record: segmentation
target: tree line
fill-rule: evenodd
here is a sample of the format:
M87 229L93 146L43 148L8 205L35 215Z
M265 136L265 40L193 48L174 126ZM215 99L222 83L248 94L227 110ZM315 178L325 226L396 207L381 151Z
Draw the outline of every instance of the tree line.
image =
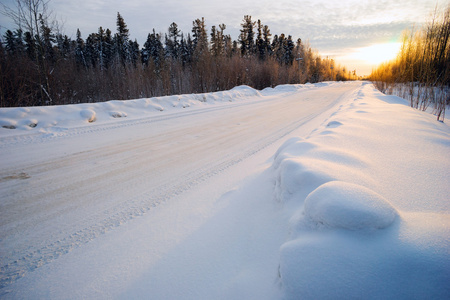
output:
M238 39L234 41L226 31L226 24L213 25L208 33L204 18L193 20L191 33L183 34L175 22L171 23L166 34L157 33L154 28L141 48L136 40L131 40L129 30L123 17L117 12L116 32L100 27L97 32L89 34L84 40L79 29L74 40L63 34L47 13L47 2L40 0L17 0L24 4L14 10L6 7L6 13L20 25L16 30L7 30L0 41L0 106L34 106L94 102L115 99L132 99L177 94L210 92L229 89L244 84L259 89L278 85L333 80L347 80L352 75L343 68L336 66L333 59L323 58L300 39L294 39L291 35L279 34L272 35L270 29L259 20L253 21L251 15L244 16Z
M431 20L422 27L417 30L413 30L405 31L403 36L401 49L394 60L380 65L379 67L372 71L370 78L378 89L385 93L394 93L406 99L410 99L410 106L422 110L426 110L430 105L434 105L434 112L439 120L444 119L446 106L450 104L450 5L444 10L440 11L436 10Z

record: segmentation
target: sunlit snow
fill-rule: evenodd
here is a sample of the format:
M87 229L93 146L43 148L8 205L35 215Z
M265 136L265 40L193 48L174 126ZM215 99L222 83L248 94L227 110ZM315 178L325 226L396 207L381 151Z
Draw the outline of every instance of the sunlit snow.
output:
M244 85L224 92L61 106L0 109L0 200L0 298L5 299L355 299L450 299L450 189L448 182L450 175L450 128L428 113L411 109L402 98L380 94L369 82L327 82L318 84L286 85L258 91Z

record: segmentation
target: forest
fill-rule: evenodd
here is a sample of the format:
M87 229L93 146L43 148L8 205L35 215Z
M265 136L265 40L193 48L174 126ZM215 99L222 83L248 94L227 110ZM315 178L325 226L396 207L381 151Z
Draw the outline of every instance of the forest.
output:
M395 94L410 101L411 107L423 110L428 109L432 104L432 108L438 120L444 120L446 106L450 104L450 5L446 9L440 10L436 9L431 18L425 25L416 30L414 28L404 32L402 40L402 46L395 60L382 64L371 72L370 78L378 89L384 93L391 94Z
M248 15L243 18L238 39L234 40L227 34L225 24L213 25L208 32L205 18L193 20L191 33L183 34L175 22L171 23L166 33L160 33L152 29L142 47L136 40L132 40L124 18L118 13L115 34L108 28L99 27L97 32L91 33L84 39L81 32L77 31L75 41L62 33L58 25L47 13L47 2L40 0L24 0L17 2L26 4L13 9L4 6L5 14L14 19L19 28L6 31L0 41L0 107L34 106L85 103L112 100L121 100L179 94L211 92L230 89L240 85L248 85L259 90L276 85L351 79L355 74L335 65L334 59L323 58L306 43L283 33L273 35L268 26Z

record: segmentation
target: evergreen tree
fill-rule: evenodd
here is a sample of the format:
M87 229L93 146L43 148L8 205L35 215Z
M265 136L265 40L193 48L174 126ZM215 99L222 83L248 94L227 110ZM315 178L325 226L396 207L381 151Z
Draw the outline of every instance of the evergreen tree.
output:
M254 54L255 53L255 49L254 32L253 30L256 22L251 21L251 16L245 14L243 22L241 25L242 26L241 33L239 39L241 51L241 55L244 56L249 56Z
M47 21L42 15L39 18L40 24L40 28L41 36L40 40L41 42L40 46L41 56L45 61L54 63L53 62L55 61L55 56L53 48L53 44L55 41L55 37L53 33L52 34L52 29L48 26Z
M211 53L215 56L219 55L218 54L217 43L218 45L218 38L217 33L216 26L213 25L211 29L211 38L210 42L211 46Z
M224 24L220 24L219 26L219 30L216 29L216 26L212 26L211 31L211 42L210 40L211 46L211 53L215 56L220 56L224 54L225 45L225 41L224 30L226 29L226 25Z
M98 55L97 50L97 37L95 33L91 33L86 40L84 50L84 55L86 62L87 66L91 67L96 68Z
M193 32L193 42L195 50L198 54L202 54L208 50L208 41L206 28L204 18L200 19L196 19L193 23L192 34Z
M273 52L272 54L276 60L279 64L291 65L293 64L294 56L294 50L295 46L292 40L292 36L288 36L288 38L287 39L285 35L286 34L282 33L279 36L275 34L271 47Z
M14 32L10 30L7 30L4 35L5 41L5 49L8 55L12 57L13 56L18 56L16 57L22 56L25 52L25 48L24 41L23 32L20 28L14 31Z
M263 35L263 27L261 22L262 21L258 19L257 24L257 29L256 48L256 53L257 53L260 60L265 60L266 56L266 49L264 40Z
M179 55L180 48L180 44L179 39L181 35L181 31L178 28L178 26L174 21L169 27L168 33L169 32L168 37L167 34L165 40L166 50L166 55L175 59L178 59Z
M87 68L87 63L85 57L84 50L85 52L85 46L84 41L81 37L81 33L79 29L77 29L76 39L75 58L76 62L78 67L83 66L81 67Z
M149 34L148 33L146 42L145 42L142 50L141 51L141 61L144 65L148 66L148 64L150 60L150 44L151 34Z
M103 71L105 68L105 41L106 35L105 37L105 32L102 27L99 27L98 33L97 34L96 49L98 64L101 71Z
M110 66L112 61L113 61L114 51L114 43L111 30L108 27L105 32L105 35L103 47L103 58L104 66L106 69Z
M226 28L226 25L224 24L220 24L219 26L218 39L218 51L220 55L222 55L224 54L225 44L225 37L224 32Z
M5 56L5 49L3 45L2 39L0 39L0 63L4 63L5 59L6 61Z
M231 57L233 53L232 54L233 48L233 41L230 35L224 35L224 49L223 51L225 56L230 58Z
M116 21L117 28L117 32L115 36L116 42L116 48L120 61L124 66L131 61L130 51L129 44L129 31L125 22L119 12L117 14L117 23Z
M238 42L235 40L233 40L232 45L231 52L231 56L232 56L238 53Z
M182 37L180 45L180 51L181 59L183 66L184 66L192 61L192 57L193 49L194 49L192 40L190 36L190 34L189 33L186 40L182 35Z
M129 43L130 55L130 60L133 66L136 67L137 67L137 63L140 59L140 54L139 45L137 41L138 40L132 41L130 39Z
M296 50L295 50L297 57L297 58L301 58L304 59L304 47L302 43L302 41L299 37L297 40L296 46Z
M263 37L264 43L263 43L265 51L264 51L267 56L269 56L272 54L272 50L270 38L272 35L268 26L266 25L264 25L263 30Z
M11 30L7 30L4 36L5 40L5 47L6 53L10 56L14 56L16 53L16 48L17 50L16 44L16 40L14 34Z
M290 34L287 39L287 40L284 41L283 47L284 53L283 57L283 61L285 65L292 65L294 60L294 51L295 45L292 39L292 37Z
M71 47L70 42L70 40L67 35L63 35L60 33L55 36L55 38L58 51L58 54L61 58L66 59L70 56Z
M172 57L174 51L173 50L174 48L173 41L169 39L168 35L166 34L165 33L164 45L164 49L165 57L168 58Z
M272 55L277 62L281 64L283 60L283 51L284 35L283 33L279 35L281 36L275 35L274 37L271 45L272 51Z
M36 47L35 40L32 36L30 32L26 31L28 32L25 32L25 51L27 55L30 60L35 60L36 56Z
M142 50L142 55L141 59L145 65L149 65L147 64L152 60L158 69L161 65L163 58L164 54L163 53L163 43L162 45L160 34L157 34L153 28L153 33L149 34Z

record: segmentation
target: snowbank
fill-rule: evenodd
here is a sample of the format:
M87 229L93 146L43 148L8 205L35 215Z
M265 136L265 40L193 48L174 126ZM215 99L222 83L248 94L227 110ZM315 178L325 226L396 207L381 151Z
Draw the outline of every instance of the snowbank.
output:
M290 219L289 240L280 247L279 279L285 299L381 299L425 299L443 299L450 297L450 213L448 179L450 177L448 155L450 144L450 131L447 125L433 120L433 116L410 109L403 100L393 96L382 95L367 83L362 89L307 138L291 138L276 152L272 167L275 180L275 198L284 208Z
M322 185L309 194L305 201L304 213L306 218L309 219L317 225L324 226L331 228L341 228L351 230L369 229L373 230L386 228L393 223L398 214L389 202L381 196L369 189L358 185L344 182L335 181L331 181Z
M23 131L39 131L43 132L52 129L64 129L72 127L86 126L92 123L98 124L112 122L119 118L137 119L164 111L176 111L182 108L187 108L195 106L199 107L248 99L256 99L261 96L260 92L248 86L239 86L230 90L211 93L178 95L170 96L121 101L115 100L104 102L68 105L33 107L0 108L0 136L15 134L11 129Z

